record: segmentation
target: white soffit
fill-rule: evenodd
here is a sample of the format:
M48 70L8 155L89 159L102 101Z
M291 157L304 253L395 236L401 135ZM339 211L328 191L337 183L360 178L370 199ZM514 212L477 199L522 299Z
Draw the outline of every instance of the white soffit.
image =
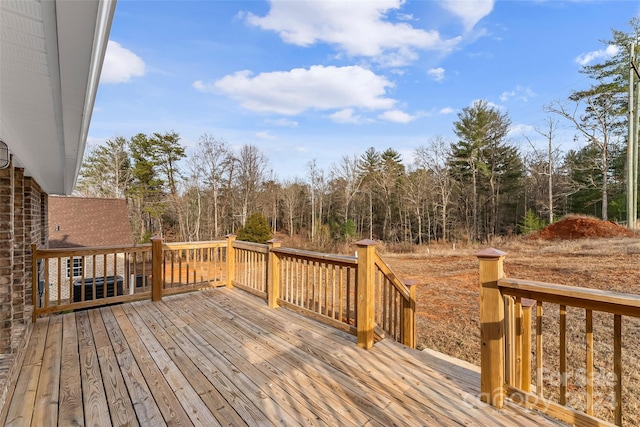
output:
M51 194L70 194L73 190L82 160L101 69L116 2L92 0L18 0L14 1L0 0L0 137L9 147L16 165L25 168L25 174L34 178L44 191Z

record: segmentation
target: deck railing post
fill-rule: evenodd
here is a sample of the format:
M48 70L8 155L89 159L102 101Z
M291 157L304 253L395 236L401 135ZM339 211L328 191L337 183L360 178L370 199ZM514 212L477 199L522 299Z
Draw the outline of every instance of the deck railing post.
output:
M358 263L357 270L357 285L356 289L357 295L357 346L368 350L373 346L374 334L374 319L375 309L374 304L375 300L374 293L375 267L375 247L376 241L365 239L360 241L356 242Z
M37 318L37 314L39 306L40 300L38 295L39 285L38 265L37 258L37 245L32 243L31 247L32 263L32 299L33 307L32 316L32 320L35 324ZM48 283L48 279L43 277L44 283Z
M276 239L272 239L267 242L269 246L268 259L268 267L267 265L268 273L267 285L268 303L270 308L278 308L278 300L280 297L280 258L272 249L281 247L282 242Z
M405 281L410 293L410 298L403 300L403 317L402 334L403 332L402 340L403 344L414 349L416 346L416 288L417 283L414 281Z
M152 245L152 293L151 297L152 301L162 301L162 288L163 280L162 276L163 270L163 241L162 237L154 237L151 239Z
M227 273L226 288L232 288L235 280L235 254L233 244L236 238L236 234L230 234L226 236L227 240L227 251L226 255L227 265Z
M498 286L498 280L504 277L503 262L506 253L492 248L488 248L476 254L479 260L481 351L481 400L498 408L502 408L504 403L504 301Z

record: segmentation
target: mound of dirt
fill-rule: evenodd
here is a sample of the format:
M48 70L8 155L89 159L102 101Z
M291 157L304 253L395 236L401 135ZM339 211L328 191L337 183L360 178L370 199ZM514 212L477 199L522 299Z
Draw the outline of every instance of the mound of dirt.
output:
M634 236L634 232L609 221L605 221L589 217L568 217L549 225L543 229L530 235L530 239L555 240L569 240L587 238L630 237Z

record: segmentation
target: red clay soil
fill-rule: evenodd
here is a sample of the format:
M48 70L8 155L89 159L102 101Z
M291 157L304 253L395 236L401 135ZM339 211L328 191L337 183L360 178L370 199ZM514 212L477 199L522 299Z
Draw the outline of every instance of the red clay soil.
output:
M563 219L548 226L541 230L530 235L529 239L552 240L570 240L594 237L634 237L633 232L610 221L605 221L590 217L581 217L571 216Z

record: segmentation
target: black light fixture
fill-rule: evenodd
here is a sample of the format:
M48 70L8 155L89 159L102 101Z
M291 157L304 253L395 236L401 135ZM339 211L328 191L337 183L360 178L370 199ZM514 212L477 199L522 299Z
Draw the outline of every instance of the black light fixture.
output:
M0 169L3 169L8 167L10 163L10 158L9 149L7 145L4 141L0 140Z

